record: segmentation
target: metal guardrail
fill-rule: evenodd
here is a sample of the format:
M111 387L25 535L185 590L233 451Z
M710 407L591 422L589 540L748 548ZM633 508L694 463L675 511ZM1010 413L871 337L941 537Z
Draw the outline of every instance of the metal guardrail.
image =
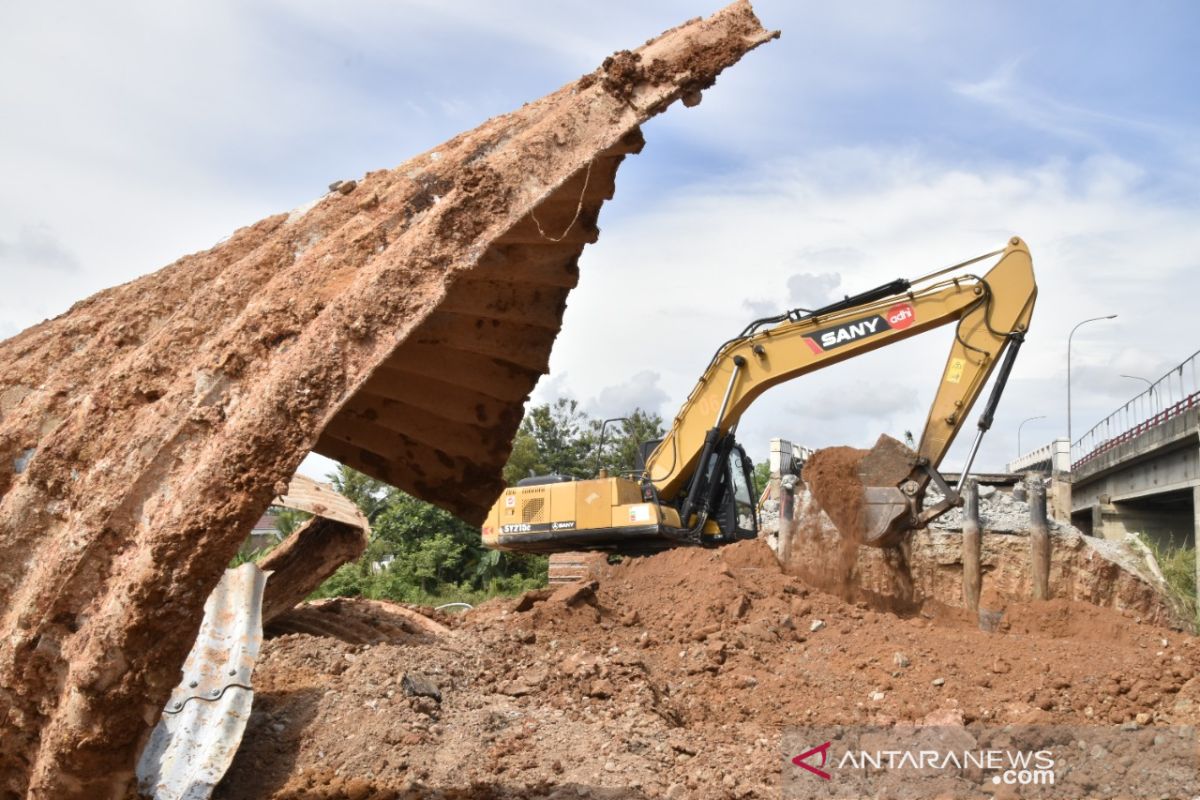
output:
M207 800L231 764L250 718L253 696L252 675L262 642L262 600L268 574L252 563L245 563L234 569L227 570L205 604L205 613L195 643L183 666L183 680L174 690L138 761L137 774L141 796L162 800Z
M1199 350L1153 383L1149 388L1130 400L1096 425L1074 443L1071 450L1073 471L1116 446L1133 439L1153 428L1194 408L1200 408L1200 381L1196 380Z

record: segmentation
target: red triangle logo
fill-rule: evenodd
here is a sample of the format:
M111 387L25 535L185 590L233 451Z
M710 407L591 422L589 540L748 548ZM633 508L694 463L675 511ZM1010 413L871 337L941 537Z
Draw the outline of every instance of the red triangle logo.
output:
M824 767L826 763L828 755L828 751L831 745L831 740L796 756L790 759L795 766L800 767L816 775L824 780L831 780L831 774L823 770L806 762L806 759L819 753L820 755L820 767Z

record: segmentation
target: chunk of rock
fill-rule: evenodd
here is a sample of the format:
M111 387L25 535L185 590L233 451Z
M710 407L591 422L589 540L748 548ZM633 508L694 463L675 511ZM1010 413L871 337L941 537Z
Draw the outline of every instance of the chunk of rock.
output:
M590 581L579 581L561 586L550 595L549 601L572 607L583 604L596 605L596 591L599 587L598 581L592 580Z
M442 694L439 688L428 678L417 673L406 673L401 680L401 688L407 695L419 697L428 697L440 703L442 699Z

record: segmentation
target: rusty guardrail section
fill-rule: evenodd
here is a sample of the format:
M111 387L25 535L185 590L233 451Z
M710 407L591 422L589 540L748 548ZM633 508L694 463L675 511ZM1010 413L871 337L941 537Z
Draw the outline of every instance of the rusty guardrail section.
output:
M708 18L692 20L631 51L618 52L593 73L390 170L343 182L313 205L242 228L226 241L133 282L106 290L0 344L0 598L0 797L60 798L121 797L131 782L136 757L173 686L200 624L202 605L247 532L311 448L478 522L496 494L524 401L547 364L583 246L597 238L596 219L624 156L642 149L639 125L680 98L692 105L722 70L776 35L762 28L747 2L738 2Z

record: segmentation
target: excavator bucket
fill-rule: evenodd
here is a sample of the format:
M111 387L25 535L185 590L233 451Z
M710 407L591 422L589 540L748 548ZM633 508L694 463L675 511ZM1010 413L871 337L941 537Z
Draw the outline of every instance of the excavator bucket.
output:
M809 513L824 513L836 527L844 540L876 547L897 545L913 527L925 483L912 475L918 463L916 453L892 437L882 435L872 449L866 451L847 447L829 448L815 452L805 465L802 476L815 502ZM803 520L797 529L804 529Z
M863 484L864 510L864 524L863 543L874 546L884 546L897 543L912 529L919 505L918 492L925 485L911 477L916 465L916 453L892 437L881 435L875 446L864 456L857 471ZM901 487L907 488L912 494L908 494Z

